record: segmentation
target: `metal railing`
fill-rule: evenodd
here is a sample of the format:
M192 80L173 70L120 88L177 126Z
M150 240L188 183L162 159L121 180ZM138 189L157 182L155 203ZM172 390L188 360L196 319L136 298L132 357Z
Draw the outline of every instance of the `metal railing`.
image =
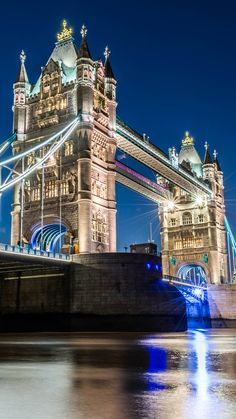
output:
M3 253L18 254L28 256L38 257L43 258L60 260L65 261L71 261L71 257L69 254L65 254L46 251L24 247L17 245L14 246L7 244L0 243L0 254Z

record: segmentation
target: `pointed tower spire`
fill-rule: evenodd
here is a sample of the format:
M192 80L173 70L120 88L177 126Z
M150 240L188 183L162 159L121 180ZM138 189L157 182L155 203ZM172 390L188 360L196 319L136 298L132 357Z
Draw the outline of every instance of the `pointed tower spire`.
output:
M83 25L81 29L82 42L81 43L78 55L78 58L85 58L92 59L87 42L86 38L87 36L87 29L85 25Z
M206 141L204 146L206 151L205 150L205 155L203 163L204 165L207 164L212 164L212 160L209 152L209 146L207 142Z
M27 83L29 82L28 77L26 70L25 65L26 56L24 51L22 50L20 55L20 59L21 63L20 69L16 80L15 83Z
M216 150L215 149L213 154L214 158L214 162L216 165L217 171L222 172L221 167L218 160L218 154Z
M105 60L105 76L106 78L110 78L115 80L115 78L110 62L109 55L110 57L110 52L108 47L107 45L104 52Z

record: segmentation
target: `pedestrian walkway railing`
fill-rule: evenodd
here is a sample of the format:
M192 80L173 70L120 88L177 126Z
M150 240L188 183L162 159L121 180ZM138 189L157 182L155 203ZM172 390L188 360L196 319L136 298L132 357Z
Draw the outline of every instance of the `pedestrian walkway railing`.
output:
M0 255L2 252L4 253L19 254L29 256L34 256L43 258L60 260L65 261L69 261L71 260L71 256L67 254L58 253L40 250L38 249L34 249L17 245L12 245L0 243Z

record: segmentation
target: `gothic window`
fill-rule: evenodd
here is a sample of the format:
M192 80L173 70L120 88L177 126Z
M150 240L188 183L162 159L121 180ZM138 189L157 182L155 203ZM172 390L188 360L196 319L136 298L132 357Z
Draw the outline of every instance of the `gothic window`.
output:
M178 250L182 248L182 241L181 240L177 240L174 242L174 246L175 250Z
M45 198L52 198L56 196L56 192L55 181L53 180L49 180L51 181L47 181L45 185Z
M203 214L199 214L198 217L198 221L199 223L203 223L204 221L204 215Z
M182 217L183 225L188 225L192 224L192 216L190 212L187 212L183 214L183 219Z
M65 156L69 156L73 154L73 143L68 141L68 142L65 143Z
M63 174L61 184L61 195L65 195L69 194L69 184L68 180L69 174L68 172L64 173Z
M171 226L176 226L176 218L171 218L170 223Z
M203 245L203 241L201 237L199 237L195 239L195 246L198 247L202 247Z
M183 248L189 248L194 246L194 238L192 237L184 237L183 240Z
M40 186L36 186L38 187L32 189L32 191L31 200L34 201L40 200Z
M97 214L93 213L92 222L92 233L93 240L102 243L106 243L106 234L107 228L105 216L103 216L99 210Z

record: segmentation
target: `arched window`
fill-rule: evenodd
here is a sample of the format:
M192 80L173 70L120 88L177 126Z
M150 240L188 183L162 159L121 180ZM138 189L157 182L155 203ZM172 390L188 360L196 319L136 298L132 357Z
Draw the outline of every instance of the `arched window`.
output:
M183 215L182 219L183 223L183 225L188 225L192 224L192 216L190 212L185 212Z

